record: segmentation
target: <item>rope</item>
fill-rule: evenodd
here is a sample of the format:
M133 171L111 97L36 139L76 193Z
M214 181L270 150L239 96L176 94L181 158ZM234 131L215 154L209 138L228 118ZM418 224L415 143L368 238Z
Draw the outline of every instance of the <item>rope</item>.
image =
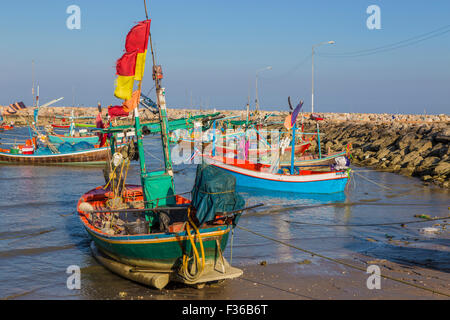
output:
M196 268L196 272L192 275L189 270L189 261L190 259L187 254L183 254L182 272L183 276L188 280L193 282L199 279L203 272L205 267L205 255L203 243L201 235L199 230L196 226L194 222L192 221L190 213L191 213L190 206L188 209L188 222L186 225L186 231L192 247L194 254L193 258L195 262ZM201 260L199 254L192 235L190 231L190 224L193 227L198 238L200 243L201 253ZM200 259L202 264L199 266Z
M197 189L199 188L195 188L199 191L198 192L205 194L212 195L220 194L233 193L235 192L235 190L231 190L227 191L219 192L212 193L199 190Z
M372 183L384 189L391 190L395 190L389 187L384 186L366 177L362 175L357 172L355 172L353 173L359 176L367 181Z
M354 269L362 271L366 273L368 271L363 268L335 259L304 249L298 247L284 242L264 235L253 231L249 229L240 226L236 226L236 227L248 232L264 238L298 250L312 255L313 256L317 256L324 259L346 266ZM439 294L450 298L450 294L449 294L425 287L411 283L406 281L382 274L381 277L420 289L431 292L435 294Z
M155 156L151 153L147 151L144 150L144 153L149 156L150 156L159 161L163 164L164 164L164 161L163 161Z
M115 172L117 168L116 166L112 172L111 172L109 181L108 182L108 183L102 188L106 190L109 185L113 179L115 174Z
M334 227L338 226L347 227L356 227L377 226L385 226L390 225L405 224L422 223L432 221L437 221L441 220L450 219L450 215L446 217L441 217L428 219L421 221L414 220L414 221L397 222L391 223L368 224L340 224L342 225L336 224L318 224L302 222L285 220L281 220L288 223L299 224L314 226L321 226Z

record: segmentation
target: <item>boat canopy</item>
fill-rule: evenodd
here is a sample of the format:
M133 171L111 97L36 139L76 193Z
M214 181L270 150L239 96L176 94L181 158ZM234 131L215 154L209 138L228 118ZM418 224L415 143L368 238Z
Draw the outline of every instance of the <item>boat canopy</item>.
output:
M169 131L174 131L178 129L185 129L192 128L195 121L210 121L220 116L220 112L216 113L192 116L188 118L182 118L169 121ZM134 130L136 126L132 125L125 125L121 126L117 126L104 129L94 129L90 131L95 131L103 133L112 133L121 132L127 130ZM157 123L146 123L142 124L142 129L147 128L149 133L157 133L161 132L161 125L158 121Z

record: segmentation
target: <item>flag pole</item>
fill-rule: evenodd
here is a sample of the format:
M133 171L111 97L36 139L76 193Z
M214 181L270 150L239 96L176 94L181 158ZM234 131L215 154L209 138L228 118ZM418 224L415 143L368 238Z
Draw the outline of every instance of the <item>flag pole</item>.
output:
M145 10L146 18L148 21L148 13L147 9L146 0L144 0L144 4Z

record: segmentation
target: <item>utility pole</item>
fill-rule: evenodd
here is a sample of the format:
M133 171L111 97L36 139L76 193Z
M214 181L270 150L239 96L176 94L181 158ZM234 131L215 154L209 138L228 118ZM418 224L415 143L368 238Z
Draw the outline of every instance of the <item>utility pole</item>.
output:
M255 110L258 111L259 111L259 107L258 92L258 73L267 70L271 70L272 68L272 66L269 66L262 69L256 71L256 82L255 87L256 91L255 104Z

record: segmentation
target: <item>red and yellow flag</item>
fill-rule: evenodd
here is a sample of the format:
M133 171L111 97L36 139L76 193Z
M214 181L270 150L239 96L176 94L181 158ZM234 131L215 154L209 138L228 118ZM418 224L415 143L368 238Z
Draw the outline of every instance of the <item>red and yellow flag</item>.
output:
M136 63L137 55L137 51L129 52L125 53L116 63L116 72L118 76L116 81L116 85L115 96L120 99L127 100L131 98L132 94L135 76Z
M134 80L142 81L144 72L146 55L147 51L150 32L150 26L151 20L140 21L135 27L131 29L126 38L126 42L125 46L126 52L117 62L116 69L118 77L116 81L116 88L114 93L117 98L125 100L131 100L133 91Z
M135 79L139 81L143 79L143 77L145 66L145 62L147 53L150 30L151 20L140 21L136 26L131 29L126 38L126 42L125 47L127 52L131 52L137 50L138 54L137 55L136 66Z

